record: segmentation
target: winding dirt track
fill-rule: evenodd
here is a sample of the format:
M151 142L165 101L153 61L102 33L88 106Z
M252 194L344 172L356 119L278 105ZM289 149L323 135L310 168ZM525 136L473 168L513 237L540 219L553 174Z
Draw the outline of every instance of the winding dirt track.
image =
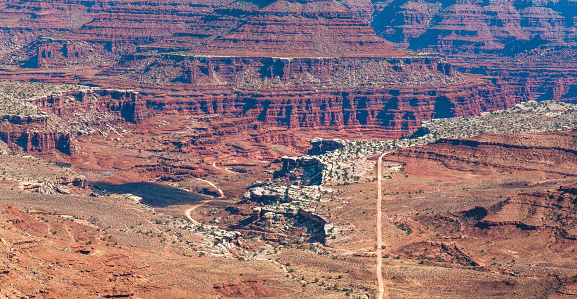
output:
M388 296L385 291L382 275L382 252L381 248L382 244L382 158L387 154L383 153L378 160L377 167L378 171L377 178L378 189L377 204L377 217L376 221L377 235L377 247L376 251L377 261L377 267L376 272L378 283L378 288L379 292L378 299L382 299Z
M382 274L382 252L381 248L382 244L382 159L388 153L383 153L379 158L377 164L377 188L378 192L377 197L377 217L376 221L377 237L377 246L376 250L377 262L377 267L376 272L378 283L378 288L379 292L378 299L388 298L384 285ZM206 203L207 203L213 200L207 200L196 205L186 210L185 213L186 217L193 223L198 223L191 217L191 213L196 209ZM204 181L216 189L220 195L217 199L224 198L225 196L221 189L211 182L198 178L196 180Z
M202 181L209 184L210 185L214 188L216 189L220 196L214 199L220 199L225 197L225 196L222 190L217 186L213 183L209 181L203 179L197 178L196 178L197 180Z
M207 203L212 201L213 200L209 200L201 202L200 203L190 208L185 211L185 216L186 214L187 219L193 223L198 224L198 222L191 217L191 213L196 209L201 206Z
M191 217L191 214L194 210L203 205L207 203L213 201L211 200L207 200L201 202L186 210L185 213L186 216L189 220L190 221L194 223L199 223ZM215 198L216 199L226 198L222 190L217 186L213 183L209 181L198 178L196 179L207 183L216 189L220 196Z
M216 166L216 162L215 162L211 165L215 168L219 170L225 171L231 173L236 174L240 174L240 173L233 171L232 171L227 168L223 168Z

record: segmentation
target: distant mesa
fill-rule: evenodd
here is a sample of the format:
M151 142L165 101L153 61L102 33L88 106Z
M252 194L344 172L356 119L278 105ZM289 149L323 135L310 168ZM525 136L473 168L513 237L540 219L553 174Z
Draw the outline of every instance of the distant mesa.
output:
M241 16L243 25L227 34L212 41L203 47L197 48L198 52L209 54L239 56L290 57L368 57L399 56L406 55L410 52L394 49L393 44L377 36L369 25L353 17L353 13L349 9L333 0L318 0L314 1L292 0L280 0L278 1L236 1L228 7L228 12L234 14L235 10L243 9L248 13L251 8L256 10Z

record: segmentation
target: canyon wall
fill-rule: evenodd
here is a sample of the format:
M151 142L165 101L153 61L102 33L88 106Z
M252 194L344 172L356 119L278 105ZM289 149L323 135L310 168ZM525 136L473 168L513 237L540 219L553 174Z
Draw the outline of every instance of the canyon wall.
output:
M380 36L413 49L423 49L448 53L459 53L463 52L474 53L501 50L512 52L521 52L526 49L531 49L540 44L549 42L562 43L570 43L576 40L575 22L577 15L576 4L572 1L545 1L532 3L525 1L442 1L392 1L387 4L376 2L376 11L373 16L372 25Z
M205 95L196 97L190 96L180 100L164 101L150 100L149 104L167 111L177 111L181 113L221 113L226 116L248 117L256 126L270 126L290 128L332 129L347 128L371 128L395 131L397 135L417 129L422 121L437 117L445 117L475 115L484 111L502 109L513 105L521 101L523 97L497 87L486 88L485 86L474 85L460 88L441 90L429 88L416 91L411 89L359 89L326 91L302 90L277 92L273 91L237 92L208 99Z
M113 1L99 2L11 0L2 4L4 9L0 11L0 61L21 72L6 71L6 76L18 79L83 83L104 87L100 90L52 96L34 101L41 110L67 121L65 126L50 121L46 124L52 132L84 134L103 124L141 123L149 117L168 115L191 115L207 126L192 130L177 140L167 141L166 146L181 152L189 152L217 145L229 136L241 136L255 143L280 142L298 143L286 131L353 131L377 138L394 138L409 134L420 127L421 121L442 117L476 115L482 112L506 108L523 101L548 96L547 77L530 82L516 79L520 75L505 75L481 66L450 63L440 55L407 51L378 36L391 35L392 40L406 46L435 32L430 27L438 21L443 23L442 31L473 24L489 36L482 25L491 18L506 18L496 4L384 2L360 0L276 1L191 0L177 3L169 1ZM571 91L572 82L564 81L550 92L561 97ZM525 24L522 18L510 17L503 27L512 28ZM525 38L526 33L501 31L497 36ZM495 49L498 42L485 38L483 49ZM436 44L457 49L459 42L448 44L452 37ZM118 91L123 88L139 90L140 94ZM473 35L462 30L449 36ZM253 150L242 150L245 155L254 155ZM18 26L10 21L20 15ZM478 47L478 42L470 37L471 45ZM387 13L400 18L384 18ZM392 37L403 35L401 40Z
M0 139L5 142L12 152L48 153L55 151L68 155L73 155L75 151L73 136L81 133L83 128L91 126L95 128L102 126L127 122L137 123L149 115L146 109L146 104L137 93L131 91L90 89L89 90L71 91L30 100L31 103L39 107L43 114L32 116L5 115L0 118ZM81 117L82 111L90 111L91 116L85 113ZM81 122L82 126L76 125Z
M0 139L5 142L6 142L11 151L15 152L19 152L21 151L29 153L43 153L55 150L67 155L74 155L74 149L70 134L55 132L19 132L18 130L12 131L7 131L3 130L0 133Z
M141 98L137 92L121 90L101 89L90 89L82 91L73 91L40 98L33 100L32 103L46 112L54 114L60 117L64 117L74 111L91 109L96 110L101 110L112 113L120 117L129 122L137 123L147 116L146 102ZM88 124L86 125L98 125L98 120Z
M452 66L437 56L412 57L354 58L284 58L179 56L167 55L160 62L182 70L182 75L175 79L183 82L181 93L147 99L147 107L157 113L200 114L218 114L236 119L235 123L223 124L220 135L248 128L255 129L269 127L311 129L360 129L381 131L383 137L397 137L417 129L421 121L442 117L477 115L484 111L502 109L529 99L530 93L521 86L516 87L490 77L468 76L453 71ZM143 58L135 55L127 58L123 67L130 68ZM144 69L141 76L146 78L147 74Z
M515 89L524 89L531 99L542 100L575 101L577 85L574 79L577 66L575 62L576 52L573 45L577 38L575 25L577 18L577 7L574 1L542 1L538 2L516 1L410 1L398 0L389 2L372 1L376 12L372 15L371 24L378 35L413 50L438 52L446 55L448 61L460 72L481 74L498 78Z

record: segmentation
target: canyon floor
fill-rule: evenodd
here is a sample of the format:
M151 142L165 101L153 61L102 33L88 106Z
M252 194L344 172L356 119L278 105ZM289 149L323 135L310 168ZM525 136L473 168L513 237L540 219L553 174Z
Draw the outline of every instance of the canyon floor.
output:
M577 149L577 100L575 1L491 1L247 0L123 1L11 0L0 3L0 298L437 298L576 298L577 294Z
M0 155L3 167L0 201L2 205L2 252L0 283L3 295L9 298L26 297L60 298L64 297L213 298L372 298L378 294L375 253L382 255L383 283L389 298L485 298L500 297L523 298L568 298L577 294L576 247L573 212L577 196L577 157L573 149L577 136L575 130L549 132L514 132L492 133L454 139L440 139L433 143L389 150L383 158L382 179L382 248L376 248L377 185L376 168L378 154L370 154L356 162L351 179L326 180L321 186L298 185L297 171L273 178L273 173L283 170L283 160L227 164L226 159L206 164L210 171L201 178L144 180L128 166L121 180L102 170L91 171L73 159L72 164L53 162L22 155ZM273 185L292 185L298 195L288 204L301 205L302 211L311 211L317 218L306 218L302 212L272 212L271 203L245 195L246 191ZM317 190L309 201L302 196Z

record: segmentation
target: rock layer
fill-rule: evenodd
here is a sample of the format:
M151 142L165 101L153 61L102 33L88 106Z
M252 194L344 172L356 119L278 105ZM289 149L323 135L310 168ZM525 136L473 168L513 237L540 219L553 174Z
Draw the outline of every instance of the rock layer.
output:
M524 42L532 41L537 44L541 41L563 43L570 43L575 41L574 21L577 15L574 2L569 1L530 3L519 1L508 1L480 2L466 1L462 2L444 1L394 1L387 5L378 6L372 24L378 34L392 41L399 42L405 46L416 49L427 49L449 53L489 51L507 49L522 46ZM530 42L523 46L532 47Z

